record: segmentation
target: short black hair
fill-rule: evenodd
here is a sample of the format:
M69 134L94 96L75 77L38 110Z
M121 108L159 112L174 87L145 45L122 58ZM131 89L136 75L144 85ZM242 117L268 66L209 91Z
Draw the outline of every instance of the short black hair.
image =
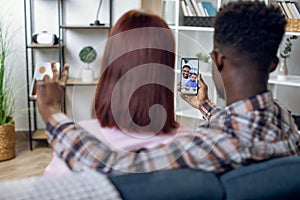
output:
M220 8L214 22L214 42L223 46L232 48L245 55L257 62L258 64L269 65L276 56L277 52L279 46L285 31L286 20L278 6L273 5L267 6L264 2L255 0L256 1L238 1L229 3Z
M192 68L188 65L185 65L181 68L184 69L182 68L187 68L191 69Z

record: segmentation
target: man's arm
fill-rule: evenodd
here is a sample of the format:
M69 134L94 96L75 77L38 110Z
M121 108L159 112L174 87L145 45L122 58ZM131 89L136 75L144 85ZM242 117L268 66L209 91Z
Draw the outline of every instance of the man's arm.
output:
M206 120L209 120L212 114L215 112L219 111L219 110L216 106L208 97L208 88L202 77L200 73L198 76L198 84L199 84L198 88L198 92L197 96L193 96L185 95L180 92L181 88L181 86L179 82L178 85L178 89L177 89L180 93L181 98L191 105L193 107L201 111L202 114Z
M152 149L144 149L134 152L118 152L110 150L107 146L83 129L79 127L63 113L59 113L51 116L47 124L47 128L49 136L48 140L57 155L62 158L73 171L83 171L87 169L95 169L104 173L121 174L135 172L149 172L159 170L182 168L188 167L207 171L222 172L229 166L226 162L228 155L219 155L220 148L217 146L218 137L211 137L192 135L178 137L173 142L166 145L160 145ZM228 145L233 145L228 140Z
M65 65L60 81L55 66L55 62L52 62L53 78L45 77L43 81L38 84L37 103L40 113L45 122L47 122L48 140L57 155L62 158L73 171L82 171L88 169L95 169L102 172L118 174L132 172L147 172L156 170L189 167L208 171L221 172L227 167L228 155L220 152L224 146L229 147L233 144L227 140L221 140L222 144L218 147L218 137L219 127L210 127L208 133L198 129L199 134L185 136L179 137L172 142L166 145L160 145L152 149L144 149L134 152L118 152L110 150L107 146L83 129L79 127L64 114L59 111L63 102L65 84L67 77L69 66Z

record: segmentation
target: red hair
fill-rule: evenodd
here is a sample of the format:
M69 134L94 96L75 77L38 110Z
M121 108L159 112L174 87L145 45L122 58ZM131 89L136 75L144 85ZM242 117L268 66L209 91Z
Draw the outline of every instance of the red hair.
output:
M174 106L174 84L175 44L174 37L168 26L162 18L154 14L142 11L133 10L126 13L121 17L110 31L103 58L101 72L101 76L96 90L95 99L95 111L98 120L103 127L114 127L124 130L133 132L170 133L173 129L178 127L178 123L175 121ZM156 105L159 105L164 111L160 110Z

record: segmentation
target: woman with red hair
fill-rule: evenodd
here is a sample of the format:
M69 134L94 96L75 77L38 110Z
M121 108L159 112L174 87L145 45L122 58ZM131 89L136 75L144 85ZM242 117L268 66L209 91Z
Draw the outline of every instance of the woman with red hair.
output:
M173 34L163 19L157 15L145 11L133 10L124 14L117 22L110 31L102 61L101 74L97 87L94 102L94 112L96 116L96 120L88 120L77 123L111 148L115 150L128 151L154 147L160 144L166 145L174 139L176 135L191 134L189 129L181 127L175 119L174 106L174 88L175 42ZM66 173L68 170L64 162L55 156L48 167L46 168L45 175L59 174Z

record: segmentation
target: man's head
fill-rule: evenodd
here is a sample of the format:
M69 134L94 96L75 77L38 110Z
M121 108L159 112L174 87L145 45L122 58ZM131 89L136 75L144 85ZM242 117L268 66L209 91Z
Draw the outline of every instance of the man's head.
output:
M213 76L218 93L222 98L226 99L229 103L242 98L245 98L251 94L255 95L266 90L268 77L269 73L275 69L278 63L277 51L285 31L286 20L278 7L272 5L268 6L263 1L236 1L227 4L220 8L215 19L214 26L214 48L210 55L217 67L213 71ZM247 82L247 89L243 88Z
M217 14L214 26L214 46L225 53L227 48L236 50L238 52L243 56L251 60L262 67L268 68L276 57L277 51L285 31L286 21L279 8L271 5L267 7L263 1L239 1L237 2L231 2L221 8L220 9Z
M182 68L182 74L183 78L187 79L189 77L189 73L191 68L189 65L184 65Z

